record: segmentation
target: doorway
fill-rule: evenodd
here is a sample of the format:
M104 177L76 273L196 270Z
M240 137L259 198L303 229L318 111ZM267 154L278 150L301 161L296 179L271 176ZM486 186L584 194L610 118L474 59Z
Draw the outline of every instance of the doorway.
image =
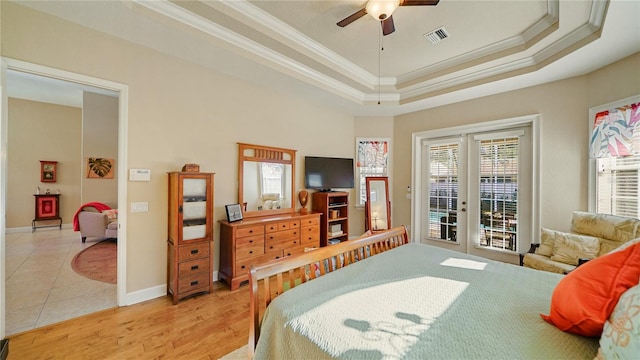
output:
M117 159L121 160L116 163L117 171L117 205L124 210L126 201L126 147L127 107L128 87L124 85L82 75L11 59L3 58L0 76L2 99L2 124L0 131L1 150L4 155L1 160L0 173L0 180L3 191L0 196L0 259L2 263L0 281L0 328L1 336L4 337L6 332L6 277L5 268L7 252L6 231L7 200L8 180L7 153L9 139L8 132L8 95L12 89L8 87L7 78L8 72L15 72L32 76L40 77L47 80L56 81L77 89L91 89L91 92L104 93L110 92L117 96L118 110ZM126 305L126 211L121 211L118 217L117 275L116 297L118 306ZM74 234L71 230L65 229L77 237L79 242L79 233ZM72 219L65 219L65 223L70 223ZM51 231L43 231L39 234L49 233Z
M532 238L533 229L537 227L538 220L537 159L537 115L460 127L423 132L414 134L414 172L413 187L415 191L412 201L412 228L416 229L413 236L415 241L502 261L517 263L518 253L527 247Z

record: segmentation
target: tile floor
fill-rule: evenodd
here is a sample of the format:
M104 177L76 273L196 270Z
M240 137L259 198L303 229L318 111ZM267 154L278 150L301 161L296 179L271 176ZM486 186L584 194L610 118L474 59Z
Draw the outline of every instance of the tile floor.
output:
M11 335L101 310L117 306L117 294L116 285L91 280L75 273L71 266L71 261L78 252L96 243L101 239L90 238L83 244L78 233L72 229L38 229L33 233L14 233L6 234L6 262L5 266L6 286L6 334Z

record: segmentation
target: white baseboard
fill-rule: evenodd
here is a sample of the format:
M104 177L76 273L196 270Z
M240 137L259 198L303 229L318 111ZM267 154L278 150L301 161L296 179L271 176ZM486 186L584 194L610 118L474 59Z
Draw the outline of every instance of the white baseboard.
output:
M6 234L15 233L28 233L32 232L32 227L28 226L29 227L21 227L7 228L5 232ZM37 228L36 231L48 231L61 230L56 226L50 226L52 227L47 227ZM64 229L68 229L72 228L72 224L62 224L62 228Z
M161 297L167 295L167 288L166 284L164 285L160 285L153 287L136 291L131 293L127 293L126 298L126 302L124 306L127 306L143 302L149 300Z
M141 290L126 294L126 302L125 306L133 305L139 303L157 298L167 295L167 286L168 285L164 284ZM218 281L218 271L214 271L213 276L214 282Z

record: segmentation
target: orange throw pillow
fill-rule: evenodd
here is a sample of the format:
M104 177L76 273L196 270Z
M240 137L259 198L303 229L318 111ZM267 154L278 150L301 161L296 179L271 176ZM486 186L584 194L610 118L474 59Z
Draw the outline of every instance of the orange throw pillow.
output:
M560 281L554 290L551 300L550 315L540 315L546 321L563 331L584 336L597 337L601 335L605 321L608 319L623 292L637 284L640 277L640 242L623 250L605 255L589 261L573 270Z

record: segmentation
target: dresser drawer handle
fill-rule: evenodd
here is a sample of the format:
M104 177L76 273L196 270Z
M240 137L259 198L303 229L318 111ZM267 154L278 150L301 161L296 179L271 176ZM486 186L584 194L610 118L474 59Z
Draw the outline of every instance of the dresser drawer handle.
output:
M297 231L296 231L292 234L297 235Z
M193 255L198 254L199 250L198 249L194 249L189 252Z
M270 249L273 249L274 247L275 246L270 246Z
M247 267L244 265L242 265L241 268L244 269Z
M192 286L198 285L198 280L194 280L196 281L193 281L189 284Z
M249 233L253 233L253 230L249 230Z
M191 266L191 270L196 270L200 267L197 265L193 265L195 266Z
M253 251L249 251L249 254L253 254Z
M251 240L248 242L253 243L253 240Z
M270 236L270 239L273 240L274 238L274 236Z

